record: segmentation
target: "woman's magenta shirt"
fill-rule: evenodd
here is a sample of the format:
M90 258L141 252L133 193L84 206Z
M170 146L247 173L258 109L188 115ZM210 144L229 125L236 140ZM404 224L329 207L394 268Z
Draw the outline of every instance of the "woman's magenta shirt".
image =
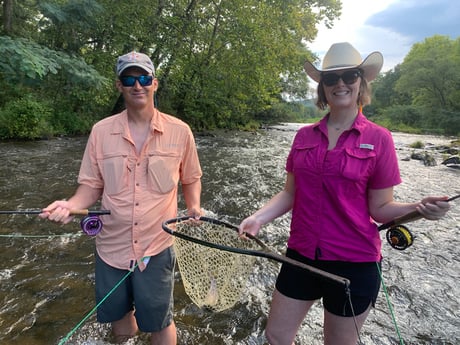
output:
M295 199L293 204L291 226L288 247L311 259L357 262L375 262L381 259L381 241L377 226L372 220L368 208L368 189L382 189L394 186L401 182L396 153L392 136L388 130L369 121L363 114L359 113L351 129L341 135L334 149L328 151L327 124L327 116L317 123L300 129L294 139L286 164L286 170L295 176Z

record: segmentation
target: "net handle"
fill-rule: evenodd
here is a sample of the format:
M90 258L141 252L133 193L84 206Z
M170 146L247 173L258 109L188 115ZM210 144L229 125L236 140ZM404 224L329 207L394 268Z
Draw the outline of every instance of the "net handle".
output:
M266 258L282 263L286 263L306 270L321 277L325 278L345 286L347 290L350 285L350 281L347 279L330 273L303 263L280 254L274 252L259 239L247 233L244 234L263 248L263 251L243 249L217 244L196 238L176 231L168 226L170 225L186 221L202 221L226 227L234 231L238 232L238 227L232 224L216 219L202 216L197 220L188 216L181 217L170 219L162 223L163 230L176 237L192 242L212 248L240 254Z

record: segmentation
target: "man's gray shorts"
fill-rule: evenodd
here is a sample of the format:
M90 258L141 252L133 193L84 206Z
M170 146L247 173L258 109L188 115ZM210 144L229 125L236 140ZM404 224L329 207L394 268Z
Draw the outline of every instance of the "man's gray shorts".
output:
M157 255L151 257L146 269L141 272L138 267L132 272L111 267L96 254L96 302L98 303L106 297L105 301L97 308L97 322L105 323L117 321L121 319L129 312L134 309L138 327L143 332L158 332L170 325L173 318L173 298L174 278L175 256L173 248L169 247Z

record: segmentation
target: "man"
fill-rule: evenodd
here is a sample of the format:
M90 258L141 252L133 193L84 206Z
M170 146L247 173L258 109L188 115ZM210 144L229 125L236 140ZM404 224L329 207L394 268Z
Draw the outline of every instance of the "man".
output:
M111 215L103 216L103 228L96 238L96 299L98 303L107 296L116 284L123 280L98 309L97 318L99 322L111 322L114 336L119 343L135 335L138 330L151 333L151 344L171 345L177 342L176 330L173 318L173 278L175 258L172 246L173 238L160 227L163 221L177 216L177 201L178 185L180 181L189 216L196 218L200 217L201 170L193 135L188 125L180 120L155 109L153 99L158 86L153 64L149 57L142 53L132 52L118 58L116 87L125 100L126 110L102 120L95 124L91 132L82 161L78 178L79 186L71 199L55 201L44 209L41 217L66 224L71 221L70 209L86 209L101 199L101 208L111 210ZM130 272L128 279L122 279Z

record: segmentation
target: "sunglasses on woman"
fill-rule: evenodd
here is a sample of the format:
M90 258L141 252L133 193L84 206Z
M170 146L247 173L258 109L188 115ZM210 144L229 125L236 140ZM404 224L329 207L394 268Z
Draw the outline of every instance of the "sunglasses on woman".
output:
M351 70L345 72L340 75L339 75L335 73L325 73L321 75L321 79L324 85L329 87L332 86L336 85L339 81L341 78L345 84L350 85L355 83L361 75L361 72L358 70Z
M142 87L151 85L153 80L153 76L149 75L142 75L138 76L121 76L119 79L124 87L130 87L134 86L137 80Z

